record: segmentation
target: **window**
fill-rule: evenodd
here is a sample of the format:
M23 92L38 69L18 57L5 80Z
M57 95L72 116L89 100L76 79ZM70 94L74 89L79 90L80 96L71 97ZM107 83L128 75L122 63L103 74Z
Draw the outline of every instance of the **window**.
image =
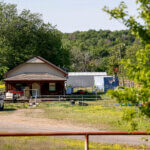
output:
M49 83L49 91L55 91L56 89L56 83Z

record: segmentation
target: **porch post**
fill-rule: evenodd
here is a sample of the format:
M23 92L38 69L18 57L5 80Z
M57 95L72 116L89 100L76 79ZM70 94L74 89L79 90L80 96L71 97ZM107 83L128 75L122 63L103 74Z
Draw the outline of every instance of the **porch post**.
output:
M62 85L63 93L65 96L65 82L63 80Z
M39 82L40 87L40 91L38 92L40 92L40 96L42 96L42 87L43 83Z
M8 92L8 84L9 83L5 82L5 92Z
M32 87L32 82L30 82L29 84L28 82L30 96L32 96L32 89L31 91Z

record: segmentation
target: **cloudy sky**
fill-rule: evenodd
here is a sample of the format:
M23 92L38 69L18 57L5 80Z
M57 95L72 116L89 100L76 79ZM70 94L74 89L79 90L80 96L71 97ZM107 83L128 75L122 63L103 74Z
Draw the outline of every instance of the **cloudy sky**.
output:
M22 9L27 9L31 10L31 12L35 13L39 13L43 15L43 19L45 23L49 22L53 25L57 25L57 29L58 29L63 32L73 32L78 30L79 31L86 31L90 29L100 30L98 29L118 30L125 29L125 26L119 22L113 19L114 20L109 20L109 15L102 11L102 9L105 5L111 7L109 8L113 8L118 5L121 1L122 0L0 0L4 2L9 3L17 4L17 7L19 11L24 10ZM133 15L136 15L136 6L135 1L137 0L124 0L128 7L129 13Z

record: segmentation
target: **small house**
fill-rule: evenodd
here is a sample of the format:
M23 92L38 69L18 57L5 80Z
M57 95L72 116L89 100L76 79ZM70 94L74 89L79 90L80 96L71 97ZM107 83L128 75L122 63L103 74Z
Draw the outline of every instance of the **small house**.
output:
M13 90L16 91L21 91L28 97L37 95L38 97L42 95L53 95L64 94L65 90L65 82L67 78L68 74L62 69L58 67L50 62L39 56L37 56L30 59L22 64L19 65L14 68L6 73L4 81L5 81L6 92Z

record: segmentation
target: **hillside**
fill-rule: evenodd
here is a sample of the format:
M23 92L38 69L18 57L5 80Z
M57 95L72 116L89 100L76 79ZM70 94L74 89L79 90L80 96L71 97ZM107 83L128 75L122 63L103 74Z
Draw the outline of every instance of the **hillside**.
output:
M110 74L112 74L113 67L119 65L122 58L129 58L134 57L136 51L140 46L141 45L138 39L137 39L127 30L117 31L101 30L97 31L93 30L88 30L90 31L81 32L79 31L71 33L64 33L62 39L63 47L67 49L71 52L71 62L70 71L106 71Z

